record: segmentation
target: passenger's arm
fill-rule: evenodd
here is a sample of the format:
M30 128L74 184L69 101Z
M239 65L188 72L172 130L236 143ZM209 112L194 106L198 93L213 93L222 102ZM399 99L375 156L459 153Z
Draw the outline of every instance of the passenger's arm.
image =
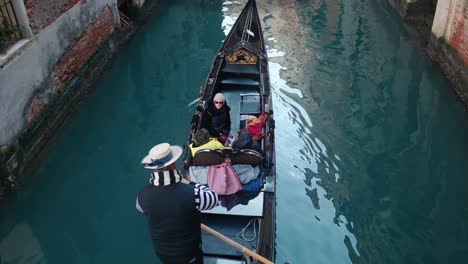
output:
M196 184L195 185L194 191L195 197L195 205L196 209L200 211L207 210L211 209L218 205L219 202L217 194L204 185Z
M205 128L210 131L211 131L211 115L209 111L207 110L203 113L202 117L201 124L200 128Z

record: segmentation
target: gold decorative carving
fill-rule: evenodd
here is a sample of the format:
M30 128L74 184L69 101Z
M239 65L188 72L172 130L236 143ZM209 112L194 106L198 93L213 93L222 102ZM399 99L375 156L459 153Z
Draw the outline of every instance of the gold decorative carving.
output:
M227 64L256 64L257 62L257 57L253 54L243 49L240 49L226 56L225 60Z

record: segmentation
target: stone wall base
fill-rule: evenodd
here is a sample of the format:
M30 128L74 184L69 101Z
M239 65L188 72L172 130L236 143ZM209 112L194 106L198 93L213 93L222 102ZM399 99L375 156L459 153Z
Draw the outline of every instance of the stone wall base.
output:
M451 84L451 87L464 106L466 111L468 108L468 70L456 51L444 41L441 39L437 39L431 31L435 11L432 0L417 1L409 3L405 0L388 0L390 4L404 20L413 24L421 35L422 43L422 47L426 49L428 54L432 61L440 66L441 70Z
M464 106L466 112L468 109L468 69L460 58L455 50L444 41L435 37L435 35L431 34L428 42L427 51L431 59L440 66L443 73L448 79L452 85L453 90Z
M409 2L409 4L407 0L387 0L390 4L398 13L402 18L410 20L416 20L425 14L431 13L433 16L435 8L433 5L432 0L418 0L413 2Z
M116 29L79 71L76 76L64 84L63 92L56 94L43 108L38 115L23 131L11 145L7 146L0 146L0 198L16 188L23 177L30 173L40 160L41 155L63 125L79 107L81 104L93 90L97 81L112 62L115 56L136 33L148 19L159 1L154 0L152 1L146 1L144 6L139 13L137 21L133 21L132 27L125 29Z

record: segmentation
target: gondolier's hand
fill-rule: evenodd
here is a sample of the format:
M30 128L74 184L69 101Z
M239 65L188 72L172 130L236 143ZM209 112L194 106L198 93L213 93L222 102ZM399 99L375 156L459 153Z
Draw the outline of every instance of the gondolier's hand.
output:
M182 177L181 182L185 184L191 184L192 182L186 178L184 177Z

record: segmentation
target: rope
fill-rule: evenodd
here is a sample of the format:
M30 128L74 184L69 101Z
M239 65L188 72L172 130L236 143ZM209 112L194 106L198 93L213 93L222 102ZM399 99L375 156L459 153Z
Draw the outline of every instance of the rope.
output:
M244 259L246 260L246 264L251 264L251 260L249 255L245 254L244 255Z
M238 233L237 232L236 237L242 240L250 243L251 242L255 241L257 235L255 222L256 220L259 226L259 220L255 218L253 218L253 219L249 221L245 227ZM249 239L245 237L245 233L247 229L253 222L253 233L254 231L253 237Z

